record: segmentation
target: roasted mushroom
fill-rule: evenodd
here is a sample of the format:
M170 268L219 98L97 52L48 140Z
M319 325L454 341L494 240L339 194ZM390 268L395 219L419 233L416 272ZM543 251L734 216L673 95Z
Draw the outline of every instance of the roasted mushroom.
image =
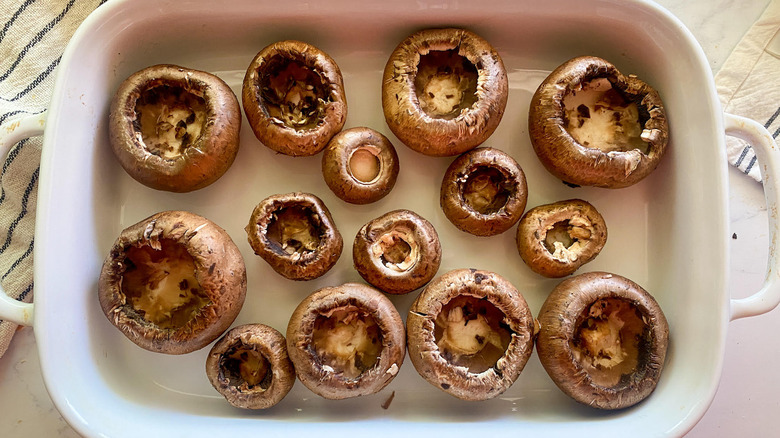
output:
M252 61L245 74L242 91L242 100L245 113L255 135L264 145L280 153L292 156L308 156L316 154L324 148L333 135L341 130L346 120L347 106L342 75L335 61L328 55L314 46L303 42L287 40L274 43L261 50Z
M578 402L601 409L620 409L634 405L649 396L655 388L664 366L669 334L668 325L662 310L652 296L634 282L621 276L604 272L590 272L564 280L550 294L540 310L539 321L541 328L536 341L539 358L546 371L561 390Z
M248 409L266 409L279 403L293 387L295 380L295 372L287 353L286 341L283 335L273 328L260 324L246 324L231 329L212 347L206 361L206 374L211 384L233 406Z
M390 383L400 370L405 354L405 335L403 323L399 314L388 298L378 290L364 284L349 283L334 287L327 287L317 290L302 301L295 310L288 324L287 333L288 352L301 382L313 392L327 399L343 399L376 393Z
M400 43L390 56L384 71L382 93L382 103L386 122L394 134L405 144L415 151L434 156L453 156L472 149L485 141L494 131L502 118L506 105L508 93L508 79L502 60L490 44L479 36L467 30L449 28L423 30L413 34Z
M238 100L229 87L218 77L208 73L173 65L155 65L136 72L122 82L110 104L109 115L109 139L112 150L127 173L141 183L155 189L176 192L187 192L205 187L219 179L230 167L238 151L241 116Z
M570 199L532 208L521 219L517 229L516 242L519 253L523 261L535 272L546 277L554 278L563 277L571 274L597 256L607 241L607 227L601 214L588 202L578 199Z
M543 165L554 175L569 184L610 188L620 188L632 185L643 179L657 167L667 148L669 129L663 104L659 95L652 87L633 75L624 76L609 62L593 56L585 56L572 59L555 69L538 88L532 98L529 115L530 138L535 151Z
M329 188L340 198L347 202L355 204L365 204L374 202L386 196L394 187L399 170L399 161L395 149L392 144L384 135L370 128L360 127L342 131L333 137L324 151L322 161L322 171L324 179Z
M493 148L478 148L461 155L450 164L443 178L440 194L440 204L447 218L460 230L479 236L493 236L504 232L510 228L521 218L527 202L527 185L524 173L516 161L504 152Z
M246 274L244 262L238 249L226 232L208 219L185 211L165 211L149 217L123 230L111 249L103 265L98 284L98 294L101 308L111 323L133 342L147 350L170 354L184 354L200 349L221 335L235 319L243 304L246 291Z
M430 282L412 305L407 317L407 339L409 355L418 373L431 384L458 398L466 400L486 400L501 394L513 384L523 369L533 350L534 319L523 297L506 279L492 272L472 269L458 269L447 273Z
M353 262L358 273L369 283L383 291L392 294L405 294L422 286L432 279L438 270L441 260L441 248L437 233L431 223L411 210L394 210L367 223L357 233L353 246Z
M296 192L270 196L259 203L252 212L249 223L245 228L249 243L255 253L261 257L278 273L289 279L296 280L309 280L321 276L331 269L340 257L343 246L343 240L326 206L316 195Z

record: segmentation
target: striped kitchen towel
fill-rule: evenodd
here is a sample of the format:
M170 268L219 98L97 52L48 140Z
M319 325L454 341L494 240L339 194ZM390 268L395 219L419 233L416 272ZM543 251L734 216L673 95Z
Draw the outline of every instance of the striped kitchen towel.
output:
M0 125L24 115L41 113L48 108L57 68L64 48L78 26L91 11L107 0L0 0ZM31 301L33 294L33 256L35 212L41 145L41 138L32 138L19 142L4 159L0 181L0 283L8 295L26 302ZM12 323L0 320L0 357L4 354L17 327Z
M716 87L725 112L747 117L763 124L777 141L780 134L780 0L773 0L756 23L748 31L731 54L715 77ZM761 182L761 177L755 154L751 146L745 141L732 137L727 137L727 154L729 162L744 173Z

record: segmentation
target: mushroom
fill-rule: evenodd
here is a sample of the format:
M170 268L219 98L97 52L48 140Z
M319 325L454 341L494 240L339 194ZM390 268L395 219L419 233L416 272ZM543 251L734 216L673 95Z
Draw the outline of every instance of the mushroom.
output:
M308 156L316 154L326 146L331 137L342 129L347 115L347 106L341 71L334 60L326 53L309 44L298 41L287 40L274 43L261 50L252 61L247 69L243 83L242 96L244 111L255 135L263 144L275 151L289 156Z
M521 219L517 229L516 242L519 253L523 261L535 272L546 277L554 278L563 277L571 274L597 256L607 241L607 229L604 219L594 206L584 200L571 199L531 208Z
M291 315L287 330L287 347L298 377L305 386L318 395L327 399L343 399L376 393L390 383L399 372L405 353L405 335L403 323L399 314L388 298L378 290L366 285L354 283L347 283L340 286L319 289L303 300Z
M372 129L365 127L346 129L335 135L330 141L324 151L322 159L322 171L324 179L328 186L338 197L347 202L355 204L365 204L374 202L386 196L394 187L399 170L399 160L392 143L382 134Z
M353 260L355 268L364 280L383 291L392 294L405 294L422 286L431 280L438 270L441 260L441 248L438 235L432 224L414 212L400 209L389 212L365 224L357 233L353 246Z
M271 327L261 324L245 324L231 329L212 347L206 361L206 374L213 387L233 406L248 409L264 409L272 407L281 401L292 388L295 382L295 371L287 353L286 341L283 335Z
M186 211L164 211L151 216L123 230L113 245L103 265L98 282L98 293L100 305L108 320L129 339L144 349L169 354L184 354L200 349L221 335L235 319L243 304L246 292L246 271L241 253L226 232L208 219Z
M620 409L634 405L649 396L655 388L664 366L669 334L668 324L661 309L653 297L640 286L625 277L604 272L590 272L567 279L554 288L541 308L538 318L541 328L536 341L537 350L542 365L558 387L577 402L601 409Z
M473 32L463 29L447 28L423 30L413 34L400 43L392 53L384 70L382 92L382 103L386 122L394 134L410 148L426 155L437 156L451 156L460 154L481 144L494 132L502 117L506 106L508 91L508 79L503 63L499 55L489 43Z
M504 232L510 228L521 218L527 202L527 185L524 173L516 161L504 152L493 148L477 148L462 155L453 161L448 168L443 178L440 194L440 204L447 218L460 230L479 236L493 236Z
M532 98L529 115L530 138L537 156L548 171L568 184L614 188L628 187L643 179L657 167L667 148L669 129L663 104L659 95L652 87L633 75L626 76L620 73L615 66L603 59L591 56L582 56L570 60L555 69L538 88Z
M413 303L407 317L407 339L409 355L418 373L431 384L456 397L465 400L486 400L497 396L509 388L521 373L533 350L534 319L523 296L504 278L493 272L473 269L459 269L448 272L429 283Z
M310 280L324 275L339 259L343 246L343 240L326 206L317 196L307 193L296 192L270 196L259 203L252 212L249 223L245 228L249 243L256 255L260 256L278 273L289 279L296 280Z
M127 173L139 182L154 189L176 192L187 192L206 187L221 177L231 165L238 151L241 116L238 100L227 84L215 75L174 65L155 65L136 72L121 83L110 104L109 115L109 139L112 150Z

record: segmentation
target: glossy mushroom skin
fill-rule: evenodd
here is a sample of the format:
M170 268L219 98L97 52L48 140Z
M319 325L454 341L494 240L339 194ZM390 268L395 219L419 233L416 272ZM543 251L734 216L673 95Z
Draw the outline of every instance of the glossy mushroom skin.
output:
M614 65L603 59L591 56L584 56L571 59L554 70L537 89L532 99L529 114L529 130L531 141L537 156L550 173L569 184L610 188L622 188L635 184L651 173L659 164L667 149L669 128L664 106L659 94L650 86L635 76L621 74ZM583 85L590 81L602 78L608 80L612 88L629 103L633 103L637 106L644 152L638 148L604 151L596 147L586 146L576 141L566 128L567 124L563 100L571 93L582 89Z
M312 194L299 192L284 194L272 195L262 201L255 207L245 228L248 240L255 253L265 260L276 272L289 279L296 280L310 280L321 276L331 269L340 257L343 247L343 240L327 208L320 198ZM305 223L299 222L286 227L274 227L285 211L294 211L296 215L305 216ZM286 241L298 245L305 239L309 239L311 245L304 243L300 248L293 251L286 251L283 247ZM281 234L281 239L271 236L272 233Z
M246 409L266 409L278 404L291 390L295 382L295 371L287 353L286 341L283 335L271 327L261 324L245 324L231 329L212 347L206 361L206 374L211 384L231 405Z
M334 194L344 201L355 204L366 204L375 202L389 194L396 182L400 167L398 156L392 143L383 135L377 131L366 127L359 127L341 131L332 138L323 152L322 163L322 171L325 182Z
M599 254L606 242L608 233L606 224L603 217L593 205L580 199L571 199L531 208L521 219L517 229L516 242L520 256L527 266L540 275L551 278L559 278L572 274L583 265L591 261Z
M227 84L219 78L209 73L173 65L155 65L136 72L121 83L110 104L109 115L109 139L113 152L127 173L142 184L155 189L176 192L188 192L206 187L221 177L232 164L238 151L241 114L237 98ZM144 123L156 123L154 130L158 134L162 131L170 131L174 138L167 138L160 144L147 139L142 128ZM184 107L189 102L203 108L187 112L188 117L184 117ZM147 117L140 108L156 106L159 99L163 101L159 109L150 110ZM179 115L173 109L178 107ZM180 142L179 146L170 144Z
M431 223L413 211L400 209L389 212L365 224L358 232L353 244L353 260L355 268L364 280L382 291L392 294L405 294L421 287L432 279L438 270L441 260L441 247L437 232Z
M98 294L101 307L108 320L129 339L144 349L169 354L185 354L202 348L221 335L235 320L243 304L246 292L246 271L241 253L225 231L206 218L184 211L165 211L151 216L123 230L113 245L103 265L98 283ZM139 274L153 287L166 281L174 281L183 289L176 293L186 293L188 283L197 290L193 292L201 304L194 309L184 323L174 323L162 315L154 322L151 313L166 305L164 297L156 300L154 294L135 296L128 295L131 279ZM186 252L192 269L180 279L170 275L177 260L158 259L170 248ZM168 270L164 276L155 271L150 278L143 271L143 257L136 256L140 251L151 255L152 261Z
M508 79L501 57L488 42L471 31L453 28L422 30L411 35L399 44L390 57L384 70L382 88L382 104L387 125L402 142L415 151L432 156L454 156L472 149L484 142L494 131L502 118L506 105L508 93ZM463 69L472 71L476 79L459 100L467 102L463 107L456 105L449 113L441 114L424 110L418 95L423 93L432 99L443 100L453 99L453 95L433 88L429 91L417 90L421 59L427 56L437 56L451 54L465 59ZM450 76L454 71L448 67L432 75L463 82L465 75Z
M405 334L403 322L391 301L381 292L369 286L355 283L347 283L340 286L319 289L304 299L294 311L289 322L286 335L289 355L295 367L299 380L314 393L324 398L335 400L373 394L387 386L397 375L403 362L405 354ZM374 322L379 334L378 344L379 351L374 363L355 376L349 376L329 363L325 353L318 350L314 333L322 319L333 317L340 311L346 311ZM346 349L352 347L352 342L360 338L360 333L354 333L349 342L339 342L340 347ZM330 330L337 333L337 339L344 333L342 325L340 330Z
M282 154L293 156L312 156L325 148L328 142L345 124L347 113L347 104L341 71L335 61L326 53L308 43L291 40L285 40L274 43L262 49L254 58L247 69L242 88L242 100L245 113L255 135L264 145ZM282 109L280 114L274 114L274 108L293 108L292 116ZM305 122L282 120L287 116L300 119L303 112ZM282 75L289 75L281 78L284 84L274 84L274 79ZM276 92L273 86L288 86L284 91Z
M494 148L477 148L462 155L451 163L444 175L440 192L440 206L450 222L462 231L479 236L491 236L503 233L520 220L527 203L527 184L524 172L516 161L506 153Z
M554 288L541 308L538 319L541 327L536 342L537 351L542 365L558 387L565 393L580 403L600 409L622 409L638 403L650 395L655 388L663 369L668 344L669 330L667 320L655 299L640 286L627 278L606 272L590 272L566 279ZM639 351L636 366L629 372L622 374L615 385L597 384L593 368L588 369L575 355L576 335L589 315L595 314L593 304L604 299L613 299L626 303L635 309L636 320L641 321L643 328L635 341ZM621 345L627 346L631 340L621 336Z
M533 350L535 324L533 316L524 298L511 283L497 274L488 271L472 269L457 269L446 273L429 283L411 306L407 318L407 346L412 363L420 375L432 385L458 398L465 400L486 400L496 397L508 389L521 373ZM477 302L488 302L503 314L501 324L511 337L503 353L492 366L480 372L472 372L467 366L458 366L439 348L440 336L437 332L437 319L444 317L450 320L452 315L440 315L447 304L459 297L471 297ZM473 320L466 318L464 330Z

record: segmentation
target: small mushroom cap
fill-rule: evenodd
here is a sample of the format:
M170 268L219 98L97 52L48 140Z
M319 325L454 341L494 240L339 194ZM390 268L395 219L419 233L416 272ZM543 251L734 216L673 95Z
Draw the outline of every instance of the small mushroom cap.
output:
M122 82L111 102L109 112L109 139L113 152L127 173L142 184L155 189L176 192L187 192L206 187L221 177L232 164L238 151L241 114L237 98L227 84L215 75L174 65L155 65L136 72ZM179 155L173 158L166 158L152 153L145 147L138 129L139 121L135 105L145 90L163 85L176 86L204 99L206 107L206 121L200 136Z
M558 387L565 393L580 403L602 409L620 409L634 405L649 396L655 388L664 366L669 334L668 324L663 312L653 297L639 285L624 277L606 272L590 272L566 279L553 289L541 309L538 317L540 328L536 342L537 351L542 365ZM638 367L632 374L624 374L617 385L608 388L597 384L574 356L571 348L583 311L599 299L611 297L627 300L636 310L645 323L643 338L639 344L641 349Z
M295 367L299 380L314 393L322 397L335 400L373 394L381 390L393 380L399 371L405 356L405 333L403 321L391 301L381 292L369 286L355 283L347 283L340 286L323 288L316 291L303 300L294 311L289 321L286 336L289 356ZM336 309L353 306L372 317L381 331L382 347L377 362L372 367L353 379L348 378L322 363L313 345L313 332L318 316L327 315Z
M440 192L440 204L443 211L452 224L462 231L479 236L491 236L500 234L506 231L519 221L526 206L528 189L524 172L517 162L510 156L502 151L497 149L485 147L472 150L456 158L450 165L444 175ZM505 203L497 211L489 213L482 213L474 209L464 198L465 185L470 175L482 168L487 168L498 172L504 179L503 186L509 192Z
M280 402L291 390L295 382L295 371L287 353L286 341L283 335L271 327L261 324L245 324L234 328L227 332L210 350L206 363L206 373L212 386L233 406L248 409L265 409L273 406ZM270 367L270 382L266 385L259 384L252 386L244 384L237 385L232 383L226 375L226 371L223 367L225 356L234 348L244 348L256 351L267 361Z
M607 228L604 219L595 207L588 202L578 199L570 199L549 204L541 205L528 210L519 223L516 236L516 244L522 260L535 272L548 278L557 278L569 275L596 257L607 241ZM578 235L576 248L569 247L561 256L555 256L545 245L545 239L556 223L567 222L576 230L569 232Z
M240 252L227 233L217 225L205 218L186 211L164 211L151 216L123 230L111 249L103 265L98 283L98 294L101 308L111 323L115 326L129 339L144 349L169 354L184 354L203 348L222 334L236 318L243 304L246 292L246 272L244 262ZM210 304L201 308L184 326L173 328L160 328L135 311L122 290L123 275L127 268L127 251L132 247L145 247L160 248L161 239L169 239L185 247L195 264L195 276L202 290L209 298Z
M343 128L347 114L347 104L341 71L335 61L329 55L312 45L301 41L286 40L274 43L262 49L251 62L245 74L242 91L242 100L245 113L255 135L264 145L282 154L293 156L312 156L325 148L332 136ZM267 73L269 60L280 58L295 61L313 70L326 86L326 98L318 103L321 107L316 127L298 130L287 126L281 121L270 116L262 95L263 78Z
M649 85L632 75L626 76L620 73L614 65L603 59L592 56L584 56L571 59L554 70L540 85L532 98L529 113L529 133L534 150L542 163L550 173L567 183L584 186L592 186L608 188L621 188L635 184L647 176L657 167L667 148L669 128L663 104L659 94ZM646 154L635 148L626 152L616 151L606 152L579 144L565 128L563 98L571 91L596 78L607 78L611 85L639 107L640 114L645 114L647 119L644 123L642 137L650 145Z
M496 129L504 113L508 95L508 79L501 57L488 42L473 32L464 29L447 28L422 30L411 35L399 44L390 57L384 70L382 89L382 102L385 118L389 128L402 142L415 151L432 156L451 156L460 154L474 148L485 141ZM475 103L452 119L431 117L421 107L415 91L415 81L421 56L431 52L454 50L476 67L478 76Z
M353 260L355 268L364 280L383 291L392 294L403 294L408 293L424 285L434 277L440 265L441 259L441 247L437 232L431 223L413 211L400 209L389 212L365 224L357 233L353 246ZM394 269L383 262L382 245L384 239L392 238L393 233L402 238L409 246L409 266L405 261L394 265L401 265L405 269Z
M511 283L496 273L473 269L457 269L446 273L430 282L413 303L407 317L407 340L410 359L420 375L431 384L458 398L465 400L485 400L493 398L507 390L519 376L533 351L534 319L524 298ZM503 354L494 366L480 373L470 372L468 368L454 365L442 356L435 339L435 321L442 309L451 299L463 295L487 300L505 315L504 322L512 333L511 341Z

